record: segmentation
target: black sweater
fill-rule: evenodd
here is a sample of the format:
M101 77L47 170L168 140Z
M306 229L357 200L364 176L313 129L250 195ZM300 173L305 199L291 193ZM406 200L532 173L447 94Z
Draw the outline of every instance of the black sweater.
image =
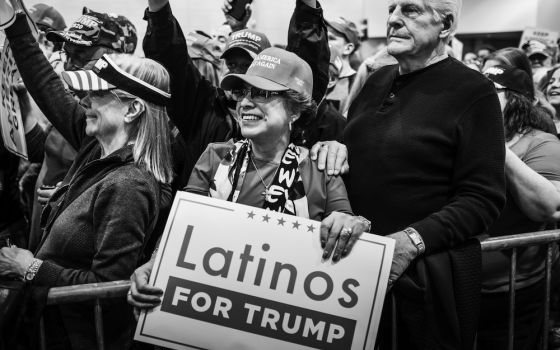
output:
M411 226L417 230L425 241L427 254L451 248L473 236L485 232L498 216L505 202L505 187L504 164L505 155L503 126L499 103L493 85L479 73L469 69L454 59L449 58L421 70L399 76L397 66L384 67L371 76L349 110L345 139L348 148L351 173L348 183L350 200L356 213L365 216L372 221L375 233L386 235Z

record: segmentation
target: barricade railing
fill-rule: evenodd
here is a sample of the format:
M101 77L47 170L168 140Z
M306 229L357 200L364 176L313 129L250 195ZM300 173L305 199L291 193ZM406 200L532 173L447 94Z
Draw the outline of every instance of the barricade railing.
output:
M125 297L130 286L130 280L123 280L110 282L86 284L62 287L55 287L50 289L47 298L47 305L56 305L88 301L94 300L94 319L96 335L97 349L104 350L105 346L103 332L103 324L101 299ZM43 319L40 320L40 344L42 350L47 350L44 323Z
M483 252L506 250L512 249L509 286L508 335L508 349L513 349L514 343L515 297L516 266L517 262L517 248L539 245L547 245L547 251L545 266L545 298L542 343L542 349L546 350L548 343L549 317L552 260L553 256L553 244L560 241L560 230L551 230L482 239L481 248ZM94 300L94 315L98 350L104 350L103 325L101 299L125 297L130 286L130 280L118 281L51 288L48 294L47 305L53 305L89 301ZM46 349L43 319L41 322L40 330L41 348Z
M508 350L514 349L514 343L515 305L516 290L515 289L517 264L517 249L525 247L546 245L547 249L547 253L545 259L545 280L544 301L543 324L541 343L541 349L546 350L548 347L548 343L550 300L553 254L553 245L560 240L560 230L550 230L521 234L488 238L481 240L481 250L485 252L507 250L511 250L511 254L509 278L509 297L508 320Z

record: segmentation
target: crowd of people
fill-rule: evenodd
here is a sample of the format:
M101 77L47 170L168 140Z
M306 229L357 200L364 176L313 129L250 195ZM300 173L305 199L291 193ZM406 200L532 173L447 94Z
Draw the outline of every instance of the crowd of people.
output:
M133 341L134 315L160 304L163 291L148 284L159 242L175 193L179 190L320 221L323 258L335 263L349 254L360 235L377 234L395 239L395 249L376 347L391 350L396 328L397 349L506 349L508 342L509 273L510 255L506 252L481 252L478 237L494 237L555 228L560 216L560 142L557 130L560 106L560 64L556 64L558 49L533 40L520 47L495 49L487 45L456 60L449 45L457 30L462 0L388 0L387 44L372 56L361 60L358 54L362 39L354 23L344 18L325 19L318 0L295 0L285 45L272 45L265 34L246 27L253 11L248 4L241 19L229 15L234 0L223 0L225 23L210 34L200 30L184 34L168 0L147 0L144 18L148 26L143 42L144 58L134 54L138 40L135 27L125 16L98 12L88 8L68 28L61 14L51 6L39 3L28 10L40 33L35 36L23 10L2 5L0 12L15 11L15 21L4 29L22 80L12 87L18 96L28 151L28 162L0 147L0 280L23 280L26 288L41 292L29 293L23 302L34 306L17 308L9 325L1 318L0 349L37 347L38 315L42 315L47 349L92 349L97 347L93 311L88 303L45 305L46 292L52 287L130 279L132 283L126 299L108 300L103 314L105 343L109 349L139 348ZM530 247L519 251L516 285L515 349L537 349L544 324L545 247ZM554 264L559 250L554 246Z

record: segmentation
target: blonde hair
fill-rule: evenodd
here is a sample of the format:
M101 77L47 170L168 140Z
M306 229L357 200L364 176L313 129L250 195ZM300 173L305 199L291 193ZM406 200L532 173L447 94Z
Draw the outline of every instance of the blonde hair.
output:
M173 178L172 161L170 141L171 137L166 107L152 103L118 89L115 93L119 98L138 99L144 103L145 109L141 114L132 124L132 128L128 140L134 142L133 149L133 155L135 164L151 173L160 183L170 183ZM150 59L142 58L127 54L110 54L110 58L122 69L128 73L166 92L170 92L170 81L169 74L163 66Z

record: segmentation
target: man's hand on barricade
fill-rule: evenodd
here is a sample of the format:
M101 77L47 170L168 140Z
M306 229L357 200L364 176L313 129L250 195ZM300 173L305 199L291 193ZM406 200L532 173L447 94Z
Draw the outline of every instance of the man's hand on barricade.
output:
M388 286L391 287L406 270L410 264L418 255L418 249L412 242L408 235L404 231L400 231L387 236L387 237L395 239L395 247L392 264L390 272Z
M166 6L169 1L167 0L148 0L148 7L150 12L156 12L160 10L165 6Z
M349 169L348 160L348 152L345 145L336 141L319 141L310 149L310 156L312 160L317 160L319 170L327 170L327 175L335 175L335 176L348 173Z
M323 259L329 259L332 253L332 261L336 262L345 257L350 253L355 243L361 235L366 229L365 223L358 217L339 212L333 212L321 222L320 239L323 250Z
M225 0L221 8L224 13L227 22L233 32L247 28L247 24L252 14L252 9L250 4L245 5L245 13L243 17L239 20L228 14L233 9L232 2L235 0Z
M163 290L148 284L154 263L155 259L151 259L149 262L137 268L131 276L131 286L127 296L128 303L134 306L134 314L137 320L141 310L153 308L161 303L161 297L163 294Z

